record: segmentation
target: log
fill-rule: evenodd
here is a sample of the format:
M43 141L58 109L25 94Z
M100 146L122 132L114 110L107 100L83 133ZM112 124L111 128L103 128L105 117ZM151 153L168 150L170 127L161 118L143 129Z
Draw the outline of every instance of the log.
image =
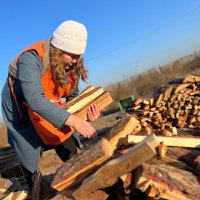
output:
M198 149L185 148L179 147L168 147L167 152L167 154L166 154L168 157L173 159L182 161L186 163L193 168L194 168L195 164L195 160L198 156L199 154L200 156L200 150Z
M154 105L157 106L163 101L164 97L165 96L161 93L158 97L154 99Z
M167 146L165 144L161 143L160 144L158 147L158 154L160 159L161 157L161 159L165 157L166 155L167 150Z
M87 87L78 95L80 96L94 89L95 87L91 85ZM76 100L76 98L78 98L78 97L75 98L74 97L73 101Z
M193 171L193 168L188 165L184 162L180 161L176 159L171 158L166 155L164 156L160 159L162 163L163 161L164 163L175 167L189 171Z
M102 87L98 87L93 89L92 90L81 95L76 98L76 100L73 100L68 103L67 102L68 109L65 110L71 113L73 113L77 111L86 105L97 97L104 92L103 88Z
M74 192L73 195L74 196L76 200L85 200L89 199L91 193L99 189L104 188L111 186L117 182L118 178L119 177L123 175L128 173L140 165L145 161L153 157L156 153L155 149L147 142L142 142L142 143L135 146L131 151L126 154L123 155L116 159L114 159L110 161L99 169L96 173L87 178L82 184L79 189Z
M8 193L11 186L12 186L12 182L10 180L6 179L0 177L0 195L5 194L7 191Z
M196 75L194 75L190 74L192 75L188 75L183 79L183 83L191 83L200 82L200 76Z
M91 146L84 150L80 153L73 157L61 166L56 173L56 174L52 183L52 187L59 191L61 191L68 188L77 183L83 180L93 169L97 167L103 163L111 157L113 153L111 146L108 141L104 138L102 138L99 142Z
M143 101L143 99L141 98L136 98L134 102L135 107L136 106L142 103Z
M5 200L25 200L26 199L28 195L27 194L25 191L20 191L16 192L12 192L4 198L2 199Z
M177 200L186 200L193 199L195 200L200 199L200 185L198 180L196 176L195 176L190 172L171 166L164 164L165 163L156 162L156 160L152 160L142 164L141 168L137 168L134 173L135 177L137 177L136 182L136 187L144 192L145 191L150 197L157 198L162 198L172 200L170 199Z
M70 101L66 103L66 105L70 105L74 102L78 100L76 99L79 99L81 95L82 96L84 94L85 94L95 89L95 87L91 85L87 87L81 92L81 93Z
M66 190L62 191L59 195L58 193L55 197L51 198L51 200L74 200L74 198L71 193L70 195L69 192ZM109 195L105 192L102 190L99 190L95 191L95 192L91 194L90 199L97 200L105 200L107 199Z
M111 103L112 103L113 100L112 97L111 97L109 92L104 92L96 98L86 105L81 109L74 113L77 116L83 119L87 120L87 112L88 108L92 103L96 104L96 105L100 111L101 110L102 110Z
M184 83L186 84L181 84L177 86L174 92L174 94L175 94L186 88L191 84L189 83Z
M190 147L191 148L200 148L200 138L198 137L195 138L195 137L172 136L172 137L157 136L157 138L159 142L163 142L165 145L170 146ZM128 135L128 143L137 143L143 140L146 136L134 135Z
M8 191L7 190L6 188L0 188L0 195L4 194ZM0 197L1 199L1 195Z
M122 139L127 137L126 136L132 132L134 132L133 131L139 123L139 121L130 115L129 114L125 114L123 115L122 115L120 120L115 124L105 136L105 137L109 142L110 143L113 150L113 151L120 146L120 140L124 140Z

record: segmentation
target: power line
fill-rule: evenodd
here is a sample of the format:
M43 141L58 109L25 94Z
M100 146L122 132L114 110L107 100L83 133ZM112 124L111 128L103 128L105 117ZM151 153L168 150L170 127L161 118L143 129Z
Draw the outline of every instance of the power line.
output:
M133 40L131 40L119 46L101 54L90 58L86 60L88 61L86 62L89 62L93 60L97 59L104 56L108 54L110 54L120 49L133 43L143 39L155 33L160 31L161 30L178 21L194 12L199 9L200 9L200 5L198 6L197 7L190 10L183 14L184 15L179 16L171 21L155 29L154 30L147 33L142 36L137 38Z

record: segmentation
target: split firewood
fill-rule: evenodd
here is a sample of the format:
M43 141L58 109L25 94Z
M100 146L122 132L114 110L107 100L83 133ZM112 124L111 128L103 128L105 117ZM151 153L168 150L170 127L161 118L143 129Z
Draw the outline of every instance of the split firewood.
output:
M200 77L196 75L188 75L183 79L183 83L191 83L200 82Z
M174 92L175 94L188 87L190 84L186 83L185 84L181 84L177 86Z
M160 159L161 157L161 159L165 157L166 156L167 148L167 147L162 141L158 147L158 155Z
M2 200L12 200L14 197L14 192L11 192L11 193L3 197Z
M136 181L136 188L140 189L142 191L147 193L150 197L157 198L162 198L172 200L170 199L177 200L187 200L192 199L196 200L200 199L200 185L198 180L196 176L195 176L190 172L162 163L157 162L154 160L153 160L143 163L141 168L138 168L134 171L135 177L139 177ZM187 179L186 178L186 177L191 177Z
M69 102L65 103L65 105L64 107L68 112L73 113L83 119L87 120L87 112L88 108L91 104L95 103L97 107L101 110L105 109L113 100L109 92L108 91L104 91L102 87L98 87L94 88L93 86L89 86L83 91L77 97L73 99Z
M178 135L177 130L177 128L176 127L172 127L172 131L173 135Z
M199 110L199 106L200 98L199 96L200 92L200 76L189 75L184 78L179 79L178 82L176 80L169 83L158 90L155 94L151 100L154 99L154 104L149 103L148 107L143 103L149 101L146 99L142 100L140 97L139 100L135 99L135 102L139 102L137 104L133 103L133 108L129 107L127 111L131 114L140 113L137 118L139 121L143 129L147 126L150 126L155 129L159 129L164 130L166 125L172 127L182 128L184 127L193 128L200 127L200 118L198 114ZM148 116L149 120L141 121Z
M27 197L28 196L26 192L24 191L19 191L17 192L12 192L4 198L1 200L25 200Z
M112 97L111 97L109 92L103 92L102 94L97 97L89 103L87 104L82 108L73 114L77 115L75 116L78 116L83 119L87 120L87 112L89 105L93 103L97 105L95 106L97 106L99 110L103 110L106 107L111 103L112 103L113 100Z
M166 129L164 129L163 132L163 136L170 137L174 134L173 133Z
M86 92L79 96L75 99L69 102L68 102L66 106L69 108L67 109L66 110L71 113L72 113L76 112L89 103L103 93L104 91L102 87L97 87L93 89L87 92Z
M149 135L153 133L152 127L151 129L150 127L146 126L145 129L147 135Z
M113 151L109 142L104 138L97 143L91 146L84 150L80 153L76 155L66 162L57 171L52 184L52 187L60 191L64 189L68 188L77 183L81 181L95 168L103 163L111 157L113 153Z
M121 179L123 183L123 187L125 194L130 194L131 190L130 192L130 188L129 188L132 183L132 173L131 172L124 175L120 176L120 180Z
M152 146L147 142L142 142L142 143L135 146L131 151L126 154L123 155L116 159L114 159L110 161L99 169L96 173L87 178L82 184L79 189L74 192L73 196L74 196L76 200L80 200L78 199L84 200L89 199L90 193L91 193L99 189L104 188L111 186L117 182L118 178L119 177L131 171L143 163L144 161L149 159L156 155L156 152L153 146Z
M143 102L143 99L141 98L137 98L134 102L135 107L136 106Z
M155 100L154 105L157 106L163 101L164 97L163 96L165 95L161 94L156 98L153 100Z
M172 136L173 137L157 136L157 140L160 142L162 142L166 145L168 146L172 146L176 147L177 146L182 147L199 148L200 148L200 138L188 137ZM146 136L134 135L128 135L128 143L137 143L142 141Z
M133 132L133 131L139 123L137 119L128 114L123 114L122 116L121 114L121 119L115 124L105 136L105 137L109 142L113 150L113 151L118 147L120 146L120 142L128 135Z
M170 98L173 88L173 86L171 86L167 87L167 88L164 92L164 101L168 101L169 97Z
M0 177L0 195L2 195L6 193L9 193L10 192L9 188L11 187L12 183L10 180L6 179Z

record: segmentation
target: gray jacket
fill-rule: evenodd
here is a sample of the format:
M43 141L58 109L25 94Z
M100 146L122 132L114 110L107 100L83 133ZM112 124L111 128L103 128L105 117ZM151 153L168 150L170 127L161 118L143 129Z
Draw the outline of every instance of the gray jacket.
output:
M26 108L22 102L27 102L31 109L47 120L59 129L63 126L64 122L66 121L70 114L49 101L45 98L40 78L41 76L42 63L41 63L40 59L35 51L28 51L21 55L17 64L17 69L18 79L13 80L13 85L17 98L18 104L23 115L23 118L20 118L19 113L14 100L12 96L9 84L7 80L3 88L2 93L2 110L3 118L7 126L8 130L8 141L10 145L14 147L17 153L18 157L20 161L29 171L34 172L37 170L38 161L40 156L41 140L37 134L29 118ZM75 97L78 93L78 88L74 93L67 97L69 99Z

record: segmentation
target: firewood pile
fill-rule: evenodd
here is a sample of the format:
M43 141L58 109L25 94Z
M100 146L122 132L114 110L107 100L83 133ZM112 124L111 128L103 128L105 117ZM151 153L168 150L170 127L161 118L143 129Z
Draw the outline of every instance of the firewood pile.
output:
M136 118L140 121L141 128L145 128L147 132L151 132L151 129L157 129L164 130L163 133L165 135L173 134L177 134L176 128L199 128L200 126L200 76L194 75L189 75L185 77L175 80L160 88L156 93L153 98L147 99L138 98L131 104L127 110L127 112L133 113Z
M129 199L146 200L157 199L180 200L196 200L200 199L200 133L198 117L199 115L199 95L198 90L200 81L200 77L191 75L184 78L174 81L162 87L153 98L148 100L136 99L126 113L122 113L117 116L116 122L105 135L102 135L99 140L90 145L85 147L82 151L60 166L56 172L52 177L50 185L55 191L47 197L43 194L37 199L47 199L58 200L63 199L74 200L116 200ZM185 117L184 120L178 121L181 116ZM195 115L195 120L189 120ZM184 105L180 102L184 100Z
M139 141L133 142L132 137L142 132L138 130L139 121L130 115L126 114L120 118L120 119L102 139L65 163L64 165L59 168L55 175L51 186L60 192L52 200L62 199L70 199L83 200L94 199L98 200L111 199L115 199L119 200L124 199L168 199L172 200L189 199L200 199L200 186L199 182L200 168L200 152L199 147L193 148L184 148L182 144L173 146L168 140L169 146L154 134L147 135ZM192 130L181 130L180 134L189 135ZM200 135L200 131L196 130L194 134ZM180 139L173 138L176 142ZM190 142L187 137L188 142Z

